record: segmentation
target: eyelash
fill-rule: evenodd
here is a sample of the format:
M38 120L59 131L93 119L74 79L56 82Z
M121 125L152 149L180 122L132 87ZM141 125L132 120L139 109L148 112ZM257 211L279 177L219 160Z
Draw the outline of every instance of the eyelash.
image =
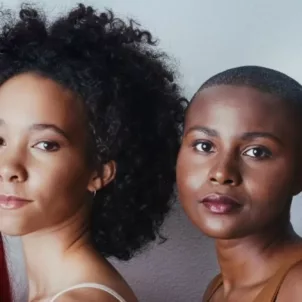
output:
M207 144L211 145L212 148L213 146L213 144L209 141L203 140L201 141L196 141L192 144L192 148L193 147L195 151L202 153L213 153L213 151L203 151L197 150L197 146L200 145Z
M37 148L45 152L55 152L59 150L60 149L60 145L56 142L54 141L50 141L44 140L46 141L39 141L39 142L34 144L32 147L34 148L38 146L40 144L47 144L52 146L51 150L47 150L47 146L46 148ZM5 141L1 136L0 138L0 146L1 146L5 145Z
M253 147L248 149L242 153L244 155L257 160L261 160L264 159L269 158L272 156L272 152L267 148L263 146L256 146L258 147ZM212 143L209 141L204 140L202 141L195 141L192 145L192 146L196 152L201 153L205 153L206 155L215 152L213 151L203 151L197 150L197 146L199 145L206 144L211 145L211 149L214 147ZM264 152L264 156L251 156L246 154L250 151L252 150L260 150L263 154Z
M55 152L59 150L60 149L60 145L57 142L53 141L41 141L32 146L35 147L40 144L46 144L54 146L55 147L54 149L56 150L51 149L53 150L48 150L45 148L46 149L38 148L39 149L45 152Z
M248 156L252 158L259 159L257 160L266 159L272 157L272 152L268 149L265 147L261 146L257 146L257 147L250 148L242 154ZM263 154L264 152L264 156L253 156L255 157L247 155L247 151L248 152L252 150L260 150Z

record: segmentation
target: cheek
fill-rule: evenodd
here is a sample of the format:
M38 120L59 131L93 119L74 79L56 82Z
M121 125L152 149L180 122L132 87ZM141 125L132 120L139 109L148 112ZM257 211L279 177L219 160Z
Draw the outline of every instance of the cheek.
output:
M182 170L182 174L178 178L178 188L181 196L189 196L197 192L201 188L203 184L202 182L202 178L198 173L198 171L193 171L190 169L186 169L188 170Z
M199 194L207 179L206 174L206 168L196 164L195 162L188 160L191 156L184 153L180 153L177 165L177 184L180 200L183 205L190 204L196 201L197 197Z
M248 179L253 182L255 186L259 189L263 188L263 191L266 191L272 193L277 190L278 191L282 190L287 191L292 184L294 179L294 172L290 165L286 163L282 162L276 162L278 161L263 165L257 169L250 169L246 174Z
M64 206L69 199L74 203L77 204L77 200L81 200L86 190L88 181L87 172L84 165L77 159L73 160L70 158L66 160L52 161L47 164L38 165L33 168L28 182L31 184L31 192L33 192L39 196L34 196L42 203L50 203L55 207L55 200L57 200L57 206ZM59 202L60 200L65 202Z
M262 166L261 170L255 173L256 170L254 169L246 173L245 176L244 183L245 189L259 210L260 211L264 210L266 207L272 215L274 212L278 212L284 208L292 194L292 189L294 185L294 177L293 172L289 165L285 165L287 164L282 162L277 163L277 162L266 166Z

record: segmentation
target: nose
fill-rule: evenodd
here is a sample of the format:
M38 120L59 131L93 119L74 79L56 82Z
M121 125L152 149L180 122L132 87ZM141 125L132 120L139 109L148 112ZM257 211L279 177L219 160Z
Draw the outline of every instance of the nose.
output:
M22 156L16 152L12 152L8 150L2 150L4 151L0 153L0 181L5 182L17 183L24 182L27 178L28 177L26 168L22 162Z
M209 176L209 180L212 184L216 185L220 185L237 186L242 182L242 178L240 169L239 165L240 164L236 162L236 159L232 158L229 156L222 159L218 160L216 164L214 165L210 171Z

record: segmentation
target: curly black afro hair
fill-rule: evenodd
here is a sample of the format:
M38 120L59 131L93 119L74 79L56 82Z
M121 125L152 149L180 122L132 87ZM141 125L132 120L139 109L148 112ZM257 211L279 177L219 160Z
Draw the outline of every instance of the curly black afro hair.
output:
M141 29L138 24L130 20L125 22L115 17L111 10L99 13L92 8L80 4L66 15L52 22L48 22L43 13L29 5L22 5L18 18L12 17L12 12L2 12L2 28L0 38L0 84L19 73L32 72L54 80L78 95L85 105L89 124L87 128L91 136L90 157L95 165L101 165L111 160L117 163L117 174L115 180L96 194L91 215L91 232L95 248L106 257L112 256L127 261L148 242L156 239L161 225L174 199L175 165L180 141L181 127L187 102L180 95L180 90L173 80L174 72L166 63L169 57L153 48L156 43L149 32Z

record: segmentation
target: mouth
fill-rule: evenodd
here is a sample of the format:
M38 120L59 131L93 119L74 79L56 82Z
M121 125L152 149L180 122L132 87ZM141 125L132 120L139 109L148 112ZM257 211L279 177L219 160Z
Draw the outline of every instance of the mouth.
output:
M238 200L226 195L223 195L215 193L214 194L210 194L204 197L200 202L200 203L208 209L211 213L218 214L228 214L237 211L242 207L242 202L241 204Z
M31 202L31 200L25 199L17 196L11 195L0 195L0 208L6 210L13 210L18 209L26 205Z

